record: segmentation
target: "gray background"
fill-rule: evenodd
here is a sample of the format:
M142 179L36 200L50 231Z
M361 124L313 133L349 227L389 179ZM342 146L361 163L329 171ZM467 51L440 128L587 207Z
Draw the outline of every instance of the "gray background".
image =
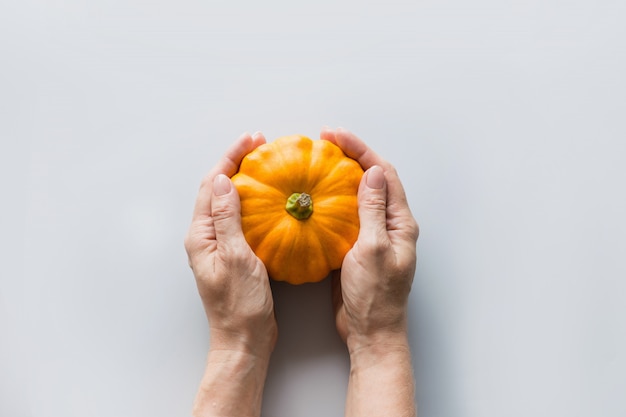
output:
M421 231L418 268L411 297L410 328L421 417L550 416L623 416L626 410L625 195L626 165L626 4L622 1L530 0L382 2L206 1L63 1L21 0L0 5L1 264L0 317L0 415L9 417L136 416L187 416L202 372L208 344L207 326L182 244L200 179L241 132L263 130L269 139L296 132L316 137L322 125L349 127L398 168ZM328 282L301 287L274 286L281 333L266 384L264 416L342 416L349 365L347 355L333 328Z

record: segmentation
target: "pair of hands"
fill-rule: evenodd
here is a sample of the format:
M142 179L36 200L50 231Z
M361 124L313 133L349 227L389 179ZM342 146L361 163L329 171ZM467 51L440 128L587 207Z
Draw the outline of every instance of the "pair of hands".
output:
M352 133L342 129L323 129L320 137L336 144L350 157L358 161L365 171L358 191L360 231L357 241L344 259L341 270L333 272L333 302L338 333L347 345L351 354L365 348L406 343L406 317L408 297L415 269L418 227L410 211L402 185L394 168L375 153ZM239 197L229 178L235 174L243 157L266 141L263 134L242 135L202 181L185 245L211 330L211 350L237 351L260 357L269 357L275 345L278 332L269 280L265 267L246 242L241 229Z

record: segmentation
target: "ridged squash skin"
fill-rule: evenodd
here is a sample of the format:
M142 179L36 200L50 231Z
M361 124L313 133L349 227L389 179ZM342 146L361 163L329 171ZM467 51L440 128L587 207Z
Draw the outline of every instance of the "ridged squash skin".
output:
M356 241L359 231L357 192L364 171L356 161L346 156L339 147L326 140L312 140L304 136L294 135L279 138L272 142L262 145L244 157L237 172L232 178L241 200L242 229L248 244L265 265L272 279L297 284L322 281L332 270L340 268L344 257ZM307 218L299 220L286 210L287 199L295 193L306 193L311 197L313 213Z

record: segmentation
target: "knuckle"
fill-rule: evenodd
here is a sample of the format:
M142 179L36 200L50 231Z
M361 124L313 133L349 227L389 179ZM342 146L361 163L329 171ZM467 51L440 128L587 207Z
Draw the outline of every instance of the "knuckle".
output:
M230 244L222 244L221 258L227 271L233 271L238 270L249 265L251 257L249 248L243 246L239 242L235 241Z
M418 223L416 220L412 218L412 220L409 226L409 233L413 240L415 241L419 238L420 228Z
M379 164L383 169L386 178L397 178L398 176L398 172L394 165L387 161L382 162L384 163Z
M386 200L385 196L381 193L374 193L366 197L365 202L366 204L372 208L378 209L384 211L386 210Z
M183 240L184 247L187 253L189 254L193 245L192 243L192 239L189 232L185 235L185 236Z
M398 172L396 168L392 164L387 162L388 163L384 164L384 170L390 174L394 176L398 176Z
M217 222L230 218L234 215L234 211L231 206L227 204L215 203L212 208L211 214L213 218L213 220Z
M212 186L213 180L212 176L207 174L207 175L204 176L200 182L199 190L206 190L211 188Z
M379 211L386 212L387 206L385 196L381 193L368 193L362 200L361 204L365 208L369 210Z
M238 248L233 248L229 251L228 258L227 256L228 261L227 265L229 266L231 270L235 268L240 268L245 265L249 264L249 255L247 251L236 249Z
M378 259L382 258L389 252L390 248L390 244L389 240L377 234L372 234L363 238L361 241L363 251L366 258L374 258Z
M395 231L398 235L402 237L402 240L409 242L416 243L419 236L419 225L412 216L406 216L402 218L399 218L392 222L390 228Z
M198 248L197 240L193 238L193 237L190 233L185 236L184 241L184 247L187 254L188 262L189 266L193 269L193 259L198 251L197 246Z

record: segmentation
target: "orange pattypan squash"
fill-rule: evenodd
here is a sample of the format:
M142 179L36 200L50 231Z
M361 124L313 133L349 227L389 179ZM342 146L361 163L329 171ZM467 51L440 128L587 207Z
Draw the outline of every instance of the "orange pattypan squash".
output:
M273 279L297 284L322 281L332 270L340 268L345 255L357 239L359 228L359 221L357 209L357 192L363 171L358 162L346 156L339 147L325 140L312 140L303 136L294 135L280 138L273 142L262 145L244 157L237 173L231 178L240 195L243 232L248 243L257 256L261 259Z

